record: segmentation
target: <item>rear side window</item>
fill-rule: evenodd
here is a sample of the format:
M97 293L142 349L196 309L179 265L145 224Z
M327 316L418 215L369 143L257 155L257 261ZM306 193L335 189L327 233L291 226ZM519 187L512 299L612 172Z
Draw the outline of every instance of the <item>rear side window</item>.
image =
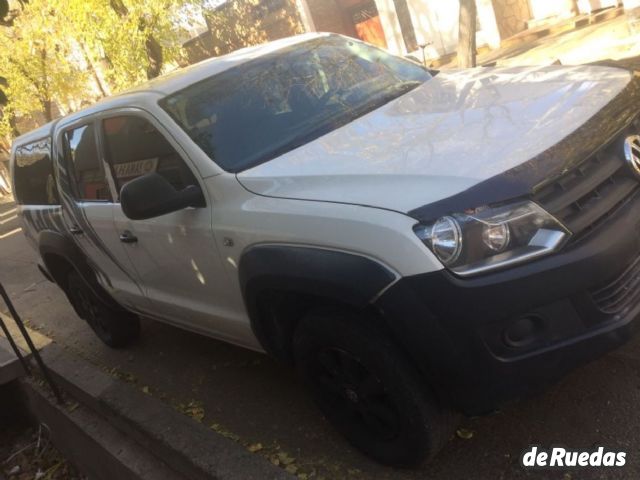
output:
M18 147L15 152L14 174L15 182L15 192L18 203L29 205L54 205L59 203L58 195L52 162L51 147L51 138L46 138Z
M98 151L96 143L94 124L90 124L67 131L64 135L66 163L72 171L78 199L88 201L111 201L111 196Z
M125 115L104 119L103 126L105 151L108 161L112 167L118 191L122 188L125 183L145 174L155 172L162 176L177 190L181 190L190 185L195 185L196 181L191 171L177 152L162 134L147 120L137 116Z

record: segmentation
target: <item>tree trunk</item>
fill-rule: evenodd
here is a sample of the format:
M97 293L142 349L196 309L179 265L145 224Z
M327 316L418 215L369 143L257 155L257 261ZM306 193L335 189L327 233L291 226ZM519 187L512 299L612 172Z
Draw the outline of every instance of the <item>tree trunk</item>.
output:
M122 0L110 0L110 5L113 10L121 17L123 17L127 15L128 14L128 10L126 6L123 2Z
M48 73L48 58L46 45L40 49L41 71L42 81L39 89L40 93L40 99L43 109L43 111L46 121L49 122L53 120L53 100L50 93Z
M150 79L154 78L160 75L163 64L163 57L162 46L150 33L145 41L145 49L147 54L148 64L146 71L147 78ZM122 0L110 0L110 6L115 11L118 16L123 17L127 16L130 12ZM144 30L146 26L146 22L144 18L139 18L139 30Z
M8 114L9 116L8 120L12 131L12 135L14 139L21 135L21 133L18 128L17 126L17 122L14 111L10 111Z
M459 31L458 52L457 50L458 66L461 68L470 68L476 66L476 27L477 9L475 0L460 0Z
M90 57L86 47L82 42L78 42L79 44L88 67L93 77L94 81L102 96L105 97L109 94L103 83L93 62Z
M43 108L43 112L46 122L49 122L53 120L53 104L51 100L42 99L41 101Z
M149 63L146 70L148 80L154 78L160 75L163 64L163 56L162 47L156 39L150 34L145 43L146 51Z

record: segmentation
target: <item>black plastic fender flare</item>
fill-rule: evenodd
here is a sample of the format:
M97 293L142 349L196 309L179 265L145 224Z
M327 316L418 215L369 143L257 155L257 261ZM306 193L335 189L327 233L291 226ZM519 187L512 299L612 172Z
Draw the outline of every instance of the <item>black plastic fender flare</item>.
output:
M353 253L313 247L276 244L263 244L250 247L243 252L239 262L239 281L253 331L265 350L269 351L267 334L261 326L258 298L262 292L273 290L277 291L310 295L341 303L356 308L364 308L374 300L376 296L395 281L398 275L382 264L370 258Z

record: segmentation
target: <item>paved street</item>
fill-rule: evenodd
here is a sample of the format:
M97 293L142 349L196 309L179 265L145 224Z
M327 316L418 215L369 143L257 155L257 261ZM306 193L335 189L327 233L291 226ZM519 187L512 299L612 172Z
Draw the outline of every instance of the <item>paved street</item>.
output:
M151 321L144 321L141 343L127 350L113 351L102 345L83 322L76 317L60 291L41 277L34 264L35 258L18 227L11 203L0 204L0 278L29 325L75 353L194 417L202 418L202 422L270 458L295 458L294 465L312 478L435 479L470 478L492 479L511 478L638 478L640 474L640 418L636 412L640 400L640 338L621 350L577 371L540 397L521 402L489 417L464 420L464 427L474 434L470 439L454 438L446 449L429 467L419 471L396 471L378 466L356 452L328 426L306 396L291 370L263 356ZM525 472L519 466L519 454L530 444L552 445L559 444L574 448L591 448L596 444L627 451L628 465L621 469Z

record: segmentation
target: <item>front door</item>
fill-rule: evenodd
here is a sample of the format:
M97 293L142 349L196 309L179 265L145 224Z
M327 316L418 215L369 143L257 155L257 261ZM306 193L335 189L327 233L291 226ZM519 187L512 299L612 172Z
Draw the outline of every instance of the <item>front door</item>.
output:
M153 316L204 333L232 340L236 322L229 315L229 286L213 234L211 208L211 200L207 197L207 206L202 208L190 208L146 220L129 220L117 203L114 209L114 225L123 242L132 270L136 274L149 301L147 312ZM101 120L101 135L104 152L114 180L116 192L127 182L147 173L155 172L166 178L178 191L189 185L199 185L186 156L172 138L162 133L152 117L140 111L138 115L129 113L106 117ZM206 198L206 190L200 185Z

